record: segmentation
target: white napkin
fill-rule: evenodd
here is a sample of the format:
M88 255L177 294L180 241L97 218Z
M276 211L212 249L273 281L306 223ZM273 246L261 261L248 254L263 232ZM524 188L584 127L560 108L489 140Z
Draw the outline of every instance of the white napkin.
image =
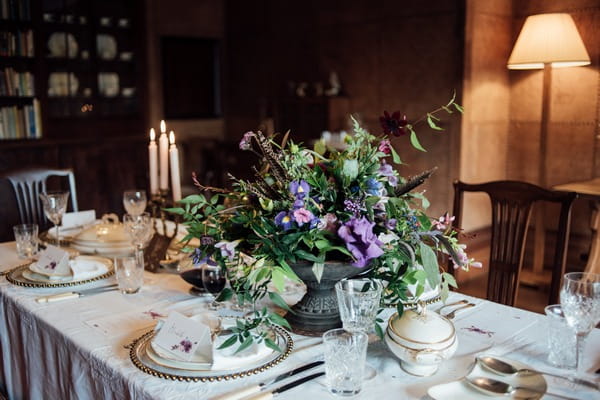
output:
M218 347L231 336L218 336L213 345L213 361L212 370L219 370L236 368L253 363L262 359L266 356L273 352L273 350L267 347L262 343L258 344L254 343L242 352L234 354L239 345L239 342L225 349L218 350Z
M95 222L96 218L96 214L95 210L85 210L87 211L74 212L66 213L63 215L61 228L67 229L73 227L85 225Z
M69 265L71 269L72 273L72 277L74 281L89 279L96 277L105 273L108 271L106 264L100 261L91 259L83 258L77 258L70 261Z

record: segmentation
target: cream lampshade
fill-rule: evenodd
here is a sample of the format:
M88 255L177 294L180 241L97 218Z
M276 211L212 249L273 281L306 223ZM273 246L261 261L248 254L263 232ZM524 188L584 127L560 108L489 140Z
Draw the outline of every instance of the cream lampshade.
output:
M526 20L510 56L507 65L509 69L543 69L545 64L549 64L553 67L568 67L590 65L590 59L572 18L568 13L553 13L529 16Z

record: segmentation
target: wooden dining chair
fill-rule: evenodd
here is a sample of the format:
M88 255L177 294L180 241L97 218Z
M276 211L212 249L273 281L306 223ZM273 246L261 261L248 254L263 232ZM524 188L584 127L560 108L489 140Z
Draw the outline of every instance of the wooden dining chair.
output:
M514 181L496 181L479 184L469 184L459 181L454 181L455 194L454 201L454 226L459 228L461 221L464 192L484 192L490 197L492 208L492 215L489 272L487 287L487 299L500 303L513 306L517 298L520 274L523 263L527 232L533 204L537 202L550 202L560 204L555 251L552 263L552 275L549 298L549 305L558 302L561 279L564 275L571 218L571 206L578 194L571 192L561 192L549 190L529 183ZM453 267L449 265L449 271L454 271Z
M78 211L78 207L75 180L73 171L69 169L27 169L6 174L6 178L11 182L17 202L17 206L21 223L35 223L41 226L45 225L43 209L39 194L46 191L46 183L48 178L53 176L64 177L68 179L72 211Z

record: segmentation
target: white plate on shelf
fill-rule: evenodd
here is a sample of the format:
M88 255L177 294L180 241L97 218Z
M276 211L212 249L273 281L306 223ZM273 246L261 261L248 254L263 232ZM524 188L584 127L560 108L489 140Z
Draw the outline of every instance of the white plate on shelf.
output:
M431 397L436 400L479 400L489 398L522 399L526 398L531 400L541 398L544 394L534 395L529 391L527 397L522 397L516 394L510 395L500 395L496 396L484 394L463 380L459 380L443 384L436 385L430 388L427 393ZM494 373L482 367L477 362L467 376L472 378L479 377L491 378L499 381L507 383L514 387L523 387L532 389L540 392L545 393L547 389L547 384L545 379L542 374L521 375L505 376ZM508 362L518 368L530 368L529 366L520 362L501 357L493 356L499 359Z
M64 32L54 32L49 36L47 44L48 49L50 53L49 56L52 57L61 57L76 58L78 51L78 43L73 34Z

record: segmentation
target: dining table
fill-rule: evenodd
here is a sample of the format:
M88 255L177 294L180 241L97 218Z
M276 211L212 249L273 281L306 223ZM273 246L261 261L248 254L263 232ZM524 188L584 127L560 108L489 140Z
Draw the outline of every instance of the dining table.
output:
M292 333L293 349L285 359L271 368L237 379L191 382L161 378L144 372L131 361L130 352L132 342L154 328L159 317L175 310L185 314L197 312L212 312L229 317L237 315L230 304L216 311L207 309L213 298L192 295L190 291L191 286L175 273L153 273L145 271L143 288L136 294L122 294L116 290L58 302L38 303L36 297L63 292L65 288L33 288L17 286L0 276L0 393L5 392L9 399L170 399L208 399L262 382L309 362L323 359L323 345L320 337L308 336ZM450 292L447 303L465 300L475 305L456 313L453 320L459 344L456 353L442 363L437 373L427 377L412 376L401 368L399 361L381 340L371 333L366 360L376 371L375 377L364 382L362 390L354 399L440 399L439 393L431 398L432 388L451 383L461 386L461 380L473 367L477 355L490 354L519 362L537 370L567 377L574 372L553 367L547 361L547 336L551 335L545 315L495 303L456 292ZM543 399L600 399L600 392L576 383L572 380L545 375L548 390ZM594 373L600 366L600 329L594 329L588 337L580 377L599 384L600 376ZM275 396L281 399L335 399L327 389L325 377L321 376ZM27 261L17 257L14 241L0 244L0 273L4 273ZM449 390L447 398L494 398L472 391L467 396L451 395ZM89 283L82 287L86 289L112 283L116 279L112 276L103 281ZM293 290L282 297L290 303L299 299L303 293ZM434 312L441 307L441 303L434 303L428 308ZM382 316L387 319L395 310L385 309ZM323 366L307 373L323 370Z

